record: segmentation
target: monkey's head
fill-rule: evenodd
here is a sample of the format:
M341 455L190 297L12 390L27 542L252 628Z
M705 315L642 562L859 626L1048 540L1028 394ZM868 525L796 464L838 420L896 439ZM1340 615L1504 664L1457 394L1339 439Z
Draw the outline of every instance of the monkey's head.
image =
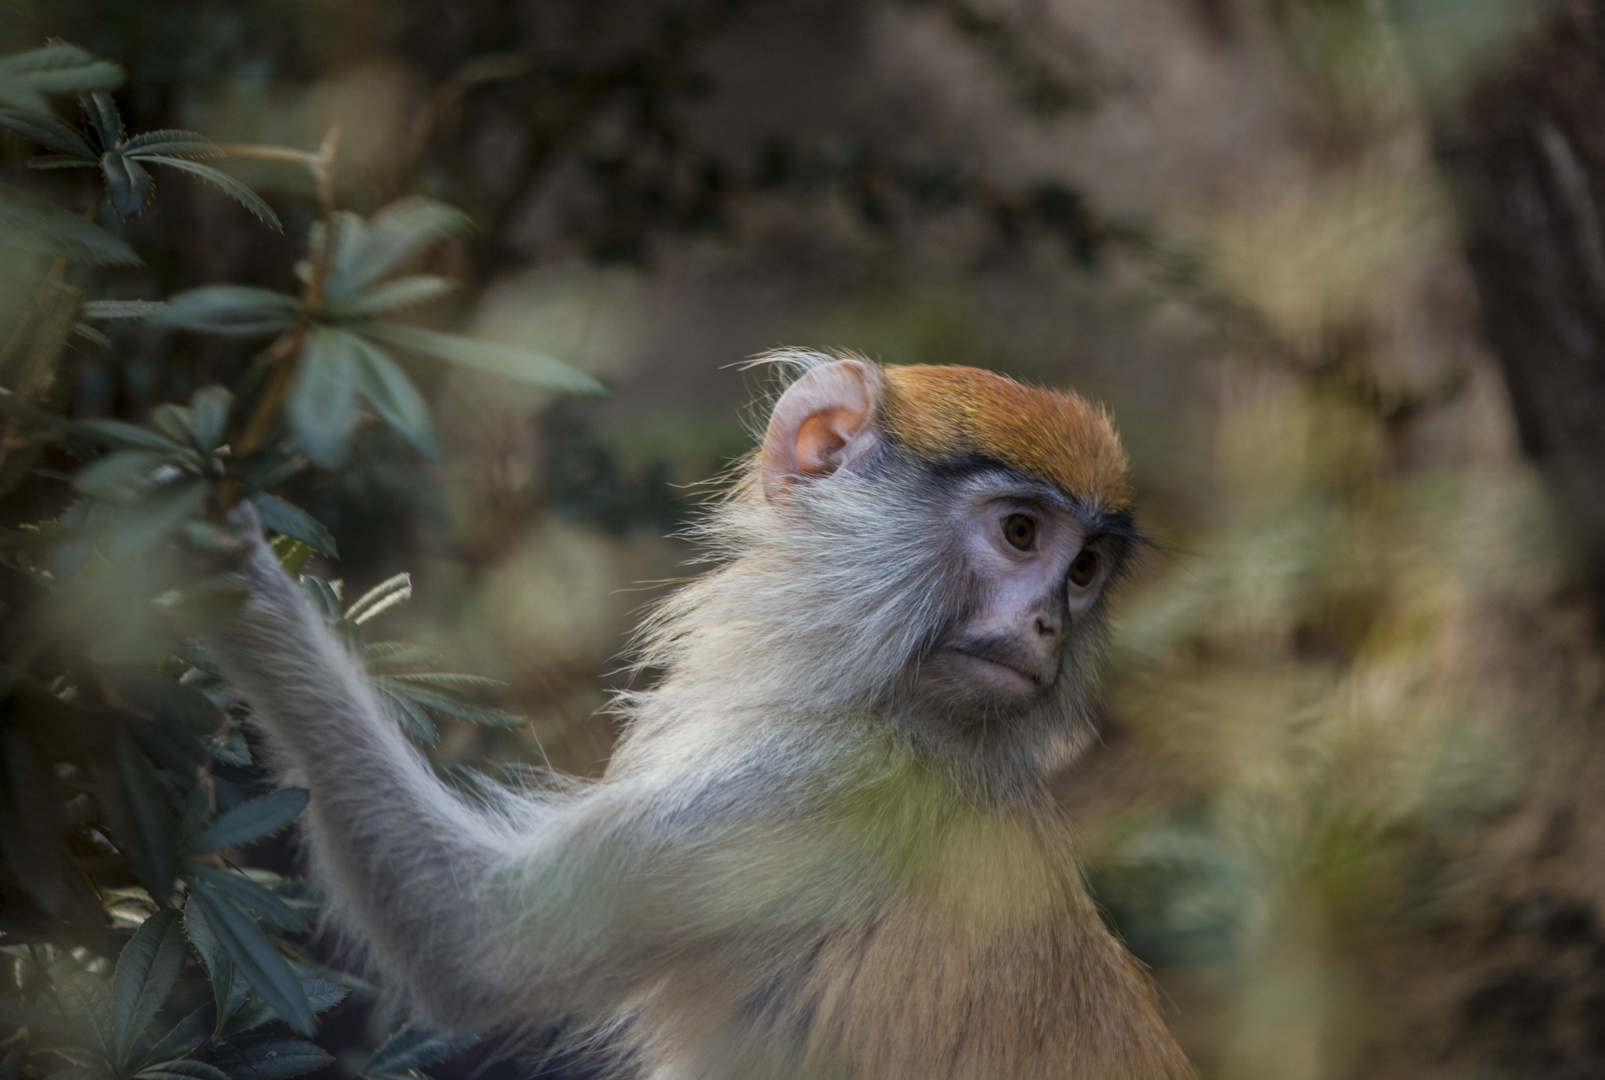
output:
M1075 394L1036 388L973 367L881 367L858 358L785 351L769 358L799 372L773 406L754 466L735 496L716 512L705 531L725 565L670 602L649 632L651 659L694 678L719 674L731 697L767 709L861 713L889 720L922 743L963 754L982 749L1041 761L1074 745L1096 677L1103 595L1135 541L1127 461L1108 416Z

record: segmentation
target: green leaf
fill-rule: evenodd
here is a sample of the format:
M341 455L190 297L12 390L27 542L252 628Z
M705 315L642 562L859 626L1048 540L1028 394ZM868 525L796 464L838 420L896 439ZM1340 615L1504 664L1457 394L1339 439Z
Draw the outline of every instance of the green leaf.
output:
M440 661L440 654L434 649L413 643L396 641L367 643L364 650L365 663L371 669L384 670L424 667Z
M377 285L358 294L337 306L331 306L331 313L348 316L367 316L400 310L430 302L448 294L456 288L455 283L445 278L429 275L417 275L404 277Z
M309 545L288 535L280 535L272 540L271 545L275 556L286 573L293 578L300 576L314 551Z
M144 1055L141 1065L182 1057L192 1052L213 1033L215 1022L214 1008L209 1004L205 1004L193 1010L185 1016Z
M456 1054L477 1042L480 1037L476 1034L445 1036L421 1025L409 1024L386 1040L374 1053L358 1073L373 1080L385 1080L440 1061Z
M64 843L63 795L53 771L17 724L11 724L0 735L0 749L3 753L4 788L0 790L0 851L24 890L48 912L59 917L68 914L71 909L92 910L78 876L70 863Z
M99 157L87 160L60 154L36 154L25 160L26 168L37 171L43 171L73 168L99 168Z
M108 556L118 558L142 551L171 533L201 510L209 494L209 485L203 477L190 476L160 486L147 496L126 508L117 518L106 546Z
M264 526L332 557L338 557L336 542L325 526L303 510L266 492L256 492L249 496L249 500L256 508Z
M175 1059L148 1066L133 1074L139 1080L230 1080L230 1075L213 1065L189 1059Z
M207 884L192 880L190 904L200 906L206 922L223 952L265 1002L277 1011L293 1029L302 1034L311 1034L315 1019L299 980L255 922Z
M109 90L122 84L124 76L123 69L118 64L98 60L83 49L63 43L57 43L0 59L0 101L14 108L44 113L49 111L47 96Z
M219 1033L223 1032L228 1021L245 1002L248 996L248 986L238 973L200 905L193 900L193 892L183 914L185 933L207 972L214 996L214 1030Z
M231 1080L285 1080L323 1067L333 1062L334 1058L316 1045L302 1040L270 1035L244 1037L231 1043L232 1052L223 1062L223 1068Z
M349 994L349 990L344 986L327 980L314 978L303 981L303 990L310 1006L315 1013L321 1013L341 1003Z
M431 460L440 460L441 452L427 405L407 375L377 347L357 335L346 335L351 339L356 355L356 373L359 392L391 426L413 446Z
M337 583L332 583L309 573L301 578L301 584L304 592L313 605L326 619L337 620L341 618L341 598Z
M418 1024L409 1024L386 1040L375 1052L359 1074L377 1080L382 1077L396 1077L446 1059L477 1043L480 1037L477 1033L447 1036Z
M376 585L350 605L344 613L344 618L359 625L365 623L385 611L411 598L412 594L410 575L403 572Z
M125 241L49 201L10 185L0 184L0 247L39 253L87 263L125 265L139 264L140 258Z
M187 446L193 442L193 423L190 410L186 407L172 403L161 403L151 410L148 420L158 431L174 441Z
M209 139L198 132L176 129L159 129L128 137L120 148L125 155L170 155L182 157L207 157L222 156L223 150Z
M230 175L214 167L176 157L154 154L140 153L132 156L140 161L159 164L195 175L217 187L274 230L282 232L282 224L275 213L262 198L249 187Z
M186 871L188 879L192 885L201 882L237 903L254 911L282 929L303 929L305 924L300 915L281 899L243 874L223 870L201 864L190 864Z
M80 96L79 102L100 143L100 149L104 152L113 151L124 138L125 132L121 117L110 95L103 91Z
M219 735L214 737L206 743L208 753L215 759L223 763L242 767L250 765L252 761L248 743L239 727L231 727Z
M119 666L108 665L101 670L102 675L128 704L149 715L169 718L182 725L184 730L195 736L209 735L218 728L223 718L222 712L200 691L151 667Z
M439 742L439 732L425 709L420 705L405 697L398 696L382 686L377 686L376 691L387 713L410 735L426 745L433 746Z
M120 1070L128 1066L130 1053L176 985L186 959L178 912L165 908L146 919L120 953L113 978L113 1012L115 1027L114 1060Z
M309 792L302 788L285 788L237 806L217 818L196 841L192 849L195 854L215 851L260 839L288 825L305 807L309 800Z
M81 313L85 318L98 319L147 319L165 306L161 301L128 300L124 301L102 300L86 302L81 309Z
M114 762L91 765L95 793L105 815L111 839L129 862L140 882L154 899L164 903L172 893L177 861L174 846L175 819L153 766L126 734L119 733L114 744Z
M119 502L132 498L152 485L151 475L157 468L174 460L172 453L161 450L132 448L116 451L98 459L75 474L72 481L74 487L86 494L105 500Z
M141 426L117 420L92 419L78 422L75 427L76 431L101 443L166 451L171 457L182 457L188 449L183 445Z
M286 418L308 456L320 465L332 468L342 461L348 449L350 429L355 417L358 355L352 335L331 328L318 326L307 334L300 365L286 404Z
M468 696L445 687L417 682L418 675L380 675L374 677L374 684L389 695L411 701L437 712L487 726L507 728L522 728L528 723L524 718L482 704Z
M392 346L535 385L575 393L602 395L606 391L595 379L549 356L506 345L411 327L374 323L353 327L365 336Z
M120 217L127 219L135 216L142 211L154 195L155 187L153 178L137 161L123 156L115 150L109 150L102 155L100 163L102 174L105 180L109 202Z
M400 267L405 262L448 235L468 229L473 224L466 214L452 206L421 196L410 196L391 204L373 215L359 232L353 231L355 243L337 248L335 264L328 282L328 294L331 299L345 302Z
M0 108L0 127L8 128L39 144L90 164L95 163L99 155L76 130L53 116Z
M193 437L197 446L203 454L210 454L222 443L233 399L232 394L225 388L214 385L197 389L191 399L191 410Z
M77 1042L83 1045L85 1033L94 1037L93 1044L108 1061L113 1057L115 1038L110 986L104 978L86 970L73 970L64 977L55 978L55 992L65 1020L73 1027L77 1028Z
M189 290L171 297L151 319L153 325L231 336L256 336L281 332L295 325L305 315L305 308L297 298L267 289L235 285L215 285Z

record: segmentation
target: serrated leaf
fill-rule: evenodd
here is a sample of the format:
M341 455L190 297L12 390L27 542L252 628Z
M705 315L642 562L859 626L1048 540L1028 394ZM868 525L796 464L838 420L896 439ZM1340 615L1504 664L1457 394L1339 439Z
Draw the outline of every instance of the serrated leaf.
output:
M207 972L214 996L214 1030L222 1034L226 1023L244 1003L248 995L248 986L234 969L233 964L200 905L194 902L193 894L184 909L183 922L185 933Z
M81 48L63 43L57 43L0 59L0 101L14 108L44 113L50 110L46 95L79 94L112 89L122 84L124 74L120 64L99 60Z
M93 164L99 156L79 132L53 116L45 114L24 112L10 109L0 109L0 126L18 133L34 142L74 158Z
M413 643L396 641L366 643L364 651L365 664L370 668L378 670L416 668L430 665L440 660L440 654L434 649Z
M211 454L222 442L234 396L224 387L214 385L197 389L191 399L192 430L195 443L203 454Z
M111 1001L112 997L109 983L102 977L86 970L79 969L54 979L56 996L68 1023L78 1028L77 1040L81 1045L86 1032L94 1038L93 1045L105 1059L110 1060L114 1053L115 1033Z
M430 415L428 406L408 376L381 349L357 335L347 335L355 352L357 384L360 393L391 426L416 449L432 460L440 460L441 453Z
M391 1077L441 1061L473 1045L480 1037L476 1034L446 1036L421 1025L409 1024L386 1040L374 1053L358 1074L372 1079Z
M136 876L153 898L163 902L171 895L176 869L176 859L173 841L176 823L157 774L150 762L126 735L119 735L114 746L114 762L91 765L95 793L105 815L111 838L132 866Z
M72 481L74 487L86 494L108 501L121 502L129 499L152 486L151 475L157 468L174 460L174 455L164 450L131 448L117 451L99 458L75 474Z
M261 288L235 285L215 285L189 290L169 298L160 310L150 317L153 325L231 336L257 336L281 332L295 325L305 314L304 306L293 296Z
M75 432L89 437L99 443L116 446L139 447L167 452L171 457L182 458L189 449L185 446L149 429L123 421L104 419L92 419L78 422L74 427Z
M119 954L113 978L113 1014L115 1026L114 1061L119 1069L127 1068L130 1053L176 985L186 958L178 912L166 908L147 918Z
M189 1059L174 1059L147 1066L133 1075L139 1080L230 1080L229 1074L213 1065Z
M451 206L423 196L410 196L391 204L370 217L361 230L352 230L351 243L337 246L333 270L328 281L327 293L331 300L346 302L391 273L408 260L448 235L468 229L473 224L466 214Z
M182 725L185 730L195 736L207 735L216 730L224 715L207 697L195 688L152 668L109 665L102 669L102 675L129 705L152 716L168 717Z
M162 155L206 157L219 156L223 153L222 149L205 136L197 132L178 129L161 129L141 133L127 138L121 146L122 152L127 155Z
M304 788L285 788L235 807L216 819L196 840L192 851L196 854L215 851L260 839L288 825L306 807L310 793Z
M252 761L248 743L239 727L231 727L223 733L207 741L205 745L209 754L215 759L226 764L242 767L250 765Z
M336 584L309 574L301 577L301 584L304 592L315 608L326 619L333 620L341 618L341 596Z
M143 1055L142 1065L183 1057L193 1051L212 1034L215 1024L215 1016L213 1008L209 1003L191 1011L180 1020L155 1044Z
M164 435L185 446L192 442L193 436L192 418L189 408L172 403L161 403L151 410L148 419L152 426Z
M398 348L499 375L533 385L574 393L602 395L606 391L595 379L549 356L506 345L406 326L373 323L352 327L366 337Z
M328 980L314 978L305 980L302 985L309 1004L315 1013L321 1013L341 1003L350 993L346 987Z
M273 893L242 874L218 869L214 867L191 863L185 872L192 886L200 882L236 903L254 911L280 928L292 930L304 928L304 921L296 911Z
M106 184L108 199L114 210L125 220L141 213L155 193L154 180L141 164L134 160L123 156L115 150L109 150L101 156L100 167Z
M388 609L408 600L412 595L410 575L404 572L383 581L365 593L349 606L343 615L346 619L360 625L370 620Z
M357 351L351 334L319 325L307 334L298 371L286 404L286 418L309 457L324 467L334 467L342 461L347 451L357 398Z
M17 725L10 725L0 736L5 785L0 792L0 852L26 892L49 913L62 917L72 908L85 908L82 888L68 859L64 843L63 797L54 773Z
M80 96L79 101L92 128L97 136L102 151L113 151L124 138L125 132L121 116L108 92L95 92Z
M122 239L47 200L10 185L0 184L0 246L90 263L121 265L134 265L141 261L132 248Z
M140 161L159 164L195 175L217 187L270 227L282 233L282 224L276 214L256 192L232 176L214 167L181 158L157 154L140 153L132 156Z
M265 1035L245 1037L231 1043L232 1054L222 1062L224 1070L232 1080L283 1080L315 1070L333 1062L333 1057L314 1044L300 1040L278 1036Z
M270 544L276 558L287 574L293 578L299 577L312 556L313 550L310 546L290 536L282 534L273 538Z
M435 746L439 739L439 732L425 709L420 705L405 697L399 696L380 686L375 686L376 691L388 715L413 737L428 746Z
M206 479L190 476L159 486L148 495L127 507L118 515L106 546L108 557L119 558L140 552L168 535L199 512L205 504L209 491Z
M264 526L333 557L338 557L336 542L325 526L301 509L266 492L256 492L249 496L249 500L256 508Z
M413 275L378 284L331 308L332 313L348 316L366 316L397 311L427 303L445 296L456 288L455 283L447 279L431 275Z
M509 728L521 728L527 725L527 720L501 710L486 706L467 696L440 685L431 685L414 681L415 677L403 675L380 675L374 677L374 683L389 695L414 702L437 712L486 726Z
M123 301L103 300L86 302L81 309L82 317L94 319L143 319L151 317L163 308L164 304L159 301L127 300Z
M25 166L31 170L45 171L75 168L98 168L99 164L98 158L88 160L60 154L36 154L25 160Z
M202 882L192 880L190 904L200 904L206 921L221 949L262 999L279 1013L292 1028L302 1034L311 1034L315 1020L299 981L289 966L254 922L229 901Z

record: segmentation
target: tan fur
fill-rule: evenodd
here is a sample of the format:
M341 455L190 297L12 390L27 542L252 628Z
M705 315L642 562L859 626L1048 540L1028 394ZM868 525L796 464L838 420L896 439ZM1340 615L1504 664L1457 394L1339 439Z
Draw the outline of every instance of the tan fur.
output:
M884 368L883 420L890 435L923 458L937 460L978 453L1050 482L1068 495L1100 509L1123 512L1133 506L1126 458L1109 417L1076 394L1028 386L997 374L973 368L913 365Z

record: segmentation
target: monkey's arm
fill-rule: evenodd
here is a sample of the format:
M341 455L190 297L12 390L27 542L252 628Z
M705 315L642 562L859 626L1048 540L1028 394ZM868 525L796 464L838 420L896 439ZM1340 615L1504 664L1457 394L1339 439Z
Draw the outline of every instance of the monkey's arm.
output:
M252 593L246 609L213 643L225 669L272 737L279 761L291 780L309 786L313 797L303 821L316 877L330 891L334 918L366 944L381 967L404 980L436 1022L476 1028L515 1016L583 1009L625 989L652 961L641 923L620 908L670 900L639 883L655 879L645 861L672 862L672 854L650 841L650 816L602 785L501 811L471 804L443 787L382 708L361 669L259 539L235 579Z

